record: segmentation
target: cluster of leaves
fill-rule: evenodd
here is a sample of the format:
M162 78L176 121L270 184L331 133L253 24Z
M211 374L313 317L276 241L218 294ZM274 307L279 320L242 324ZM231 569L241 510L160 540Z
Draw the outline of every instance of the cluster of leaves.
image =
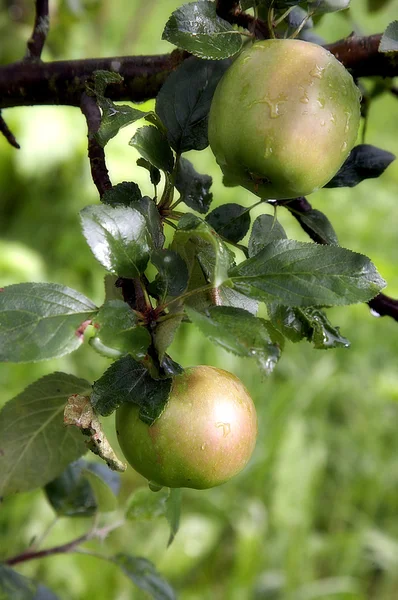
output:
M79 292L58 284L28 283L6 287L0 292L0 361L25 362L55 358L74 351L87 338L93 349L115 361L92 387L87 381L57 372L34 383L6 405L0 414L0 496L44 486L47 498L58 515L77 517L115 510L118 476L106 467L79 460L87 448L78 429L64 427L63 412L69 397L89 397L93 414L110 415L123 401L139 404L141 418L150 425L162 412L170 390L172 376L182 368L166 353L182 321L189 321L214 343L244 358L254 358L263 372L270 373L280 357L286 339L296 342L307 339L318 349L348 347L349 343L327 319L324 307L369 301L385 284L368 258L339 246L335 232L325 215L312 209L299 216L301 224L310 237L325 245L289 240L277 217L276 203L264 199L249 207L231 202L212 209L211 176L198 173L183 153L207 148L207 120L213 93L230 60L242 47L241 32L216 15L214 2L204 0L186 4L172 14L162 37L193 54L167 80L156 100L156 110L144 112L128 105L115 105L106 95L107 87L121 81L118 73L98 72L88 89L102 110L102 122L95 139L103 148L121 129L141 119L148 123L138 128L129 142L141 155L136 165L146 169L155 193L145 197L135 182L119 183L103 195L101 204L86 207L81 213L82 230L94 256L106 270L104 303L99 308ZM309 13L333 12L349 4L332 0L300 2L276 0L241 3L243 7L275 11L271 15L290 31L310 25ZM380 175L394 157L389 153L364 144L357 146L328 187L354 186L364 179ZM149 514L166 516L171 526L170 542L178 529L179 493L166 491L150 496L146 489L127 502L126 519ZM110 558L140 587L158 598L173 598L173 593L147 560L122 554ZM6 567L1 567L3 580L11 591L26 586L35 598L52 596ZM271 212L251 219L251 210L260 204ZM174 234L166 248L165 226ZM394 30L387 37L394 43Z

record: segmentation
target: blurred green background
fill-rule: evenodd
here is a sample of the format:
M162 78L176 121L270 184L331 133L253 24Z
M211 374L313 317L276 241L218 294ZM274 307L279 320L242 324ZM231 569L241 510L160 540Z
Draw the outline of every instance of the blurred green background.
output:
M102 549L98 543L88 546L111 554L120 551L151 558L184 600L366 600L396 600L398 596L398 326L391 318L374 318L365 305L329 310L329 318L351 342L350 350L315 351L308 344L288 345L273 375L266 379L250 361L239 359L213 346L191 326L182 326L171 349L172 357L183 365L209 364L230 370L243 380L256 402L259 418L259 438L250 466L230 483L206 492L184 491L182 526L173 545L167 550L168 529L165 520L132 523L111 535ZM78 211L88 204L99 202L87 161L85 120L76 108L36 107L4 110L4 115L22 148L17 152L0 137L0 285L29 281L57 282L76 288L100 304L103 299L103 270L95 261L80 231ZM167 52L173 48L160 39L164 24L172 11L183 3L177 0L51 0L51 29L43 60ZM380 179L367 181L352 189L320 191L310 198L313 206L326 212L336 229L341 245L369 255L388 282L386 293L398 298L397 247L397 200L398 164L393 164ZM77 600L91 596L99 600L141 599L145 597L110 563L74 553L21 564L17 571L44 582L64 600ZM0 508L0 559L22 551L55 517L40 490L6 499ZM66 358L29 365L0 365L0 406L39 377L59 369L94 381L110 363L85 346ZM355 31L366 34L382 31L397 14L398 3L394 0L379 12L368 14L365 0L352 0L352 13L327 16L316 29L329 42ZM0 63L21 59L33 22L33 1L3 1L0 5ZM113 183L134 179L148 195L152 191L144 170L135 166L138 155L128 144L135 128L125 128L107 147L107 161ZM397 98L384 94L372 103L366 141L398 154ZM253 203L253 197L244 190L223 188L220 173L209 150L189 155L198 170L213 175L214 205L226 202ZM59 519L45 543L60 544L84 532L90 523L81 519ZM122 499L146 482L130 469L122 478ZM290 238L307 239L286 212L277 213ZM106 429L116 448L112 419L107 420Z

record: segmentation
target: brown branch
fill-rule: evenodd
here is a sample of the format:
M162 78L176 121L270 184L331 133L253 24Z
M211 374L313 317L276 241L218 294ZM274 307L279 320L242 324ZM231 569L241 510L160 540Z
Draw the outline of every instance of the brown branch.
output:
M328 50L334 54L339 61L343 63L346 68L350 70L355 78L366 76L372 76L393 77L398 75L398 59L394 57L394 53L386 53L378 52L382 34L378 34L360 37L353 34L346 38L325 46Z
M92 178L101 198L107 190L113 188L109 177L105 159L105 153L103 148L97 141L95 135L99 128L101 121L101 113L94 97L89 96L84 92L81 98L80 108L86 119L88 130L88 154L90 162Z
M267 39L272 36L267 23L261 19L257 19L251 15L244 12L240 9L240 2L233 0L218 0L216 9L218 16L231 23L248 30L251 33L258 39Z
M65 61L56 61L47 63L37 62L33 63L19 62L0 67L0 108L35 105L66 105L79 106L81 97L85 90L86 83L97 69L120 73L124 80L121 84L114 84L107 87L107 96L114 100L130 100L136 102L142 102L155 97L168 76L189 54L183 51L175 50L171 54L148 56L136 56L100 58Z
M27 52L25 56L26 61L36 60L40 59L43 47L45 43L49 30L49 5L48 0L35 0L35 10L36 10L34 26L32 34L27 43Z
M20 146L16 140L16 138L8 127L1 114L1 109L0 112L0 132L5 138L9 143L9 144L17 149L20 149Z
M305 197L300 197L290 200L280 200L275 203L279 206L285 206L296 219L305 232L309 235L311 239L317 243L326 244L316 233L306 227L302 222L300 217L312 210L312 206ZM371 309L380 316L389 316L398 321L398 301L380 292L376 297L369 301L367 303Z
M92 536L89 534L85 534L65 544L37 551L27 551L15 556L5 560L4 563L9 566L12 566L22 562L45 557L58 554L66 553L77 548L80 544L85 542L89 540Z

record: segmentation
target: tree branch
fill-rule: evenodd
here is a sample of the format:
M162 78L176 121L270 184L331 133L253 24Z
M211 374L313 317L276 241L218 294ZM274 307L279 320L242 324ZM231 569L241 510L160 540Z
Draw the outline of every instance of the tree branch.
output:
M272 36L267 23L261 19L257 19L241 10L239 1L231 0L218 0L216 9L218 16L232 24L235 24L250 31L257 39L267 39Z
M100 58L65 61L57 61L46 63L39 62L31 63L19 62L0 67L0 109L8 107L38 105L65 105L80 106L81 97L85 90L86 83L93 75L96 70L104 70L119 73L125 80L120 84L115 84L107 86L107 96L114 100L130 100L136 102L142 102L155 97L168 76L189 54L180 50L175 50L171 54L148 56L136 56Z
M393 77L398 75L398 62L393 53L385 53L379 52L379 45L383 34L377 34L369 36L357 36L352 34L346 38L325 46L348 70L349 68L355 78L366 76L370 76Z
M305 197L299 197L291 200L280 200L275 203L279 206L284 206L296 219L305 232L317 243L326 244L323 240L313 232L304 226L301 220L301 216L313 209L312 206ZM380 292L375 298L367 302L370 308L380 316L389 316L398 322L398 301Z
M0 112L0 133L2 133L11 146L15 147L16 149L20 149L20 146L16 140L16 138L8 127L1 114L1 109Z
M129 100L135 102L145 101L156 96L167 77L190 54L181 50L175 50L170 54L149 56L100 58L83 60L27 63L19 62L0 67L0 108L45 104L78 106L87 81L97 69L118 72L124 79L123 83L108 86L107 93L112 100ZM380 34L367 37L351 36L344 40L326 46L352 73L354 77L371 76L398 76L398 65L389 54L378 52L378 46L381 38ZM240 18L251 17L241 12Z
M25 56L26 61L36 60L40 59L42 50L46 40L49 30L49 6L48 0L35 0L35 8L36 10L34 26L32 34L27 43L27 52Z
M101 198L107 190L113 187L109 177L105 159L105 153L103 148L97 141L95 135L99 128L101 121L101 113L94 97L89 96L84 92L81 97L80 108L86 119L88 130L88 155L90 162L92 178Z

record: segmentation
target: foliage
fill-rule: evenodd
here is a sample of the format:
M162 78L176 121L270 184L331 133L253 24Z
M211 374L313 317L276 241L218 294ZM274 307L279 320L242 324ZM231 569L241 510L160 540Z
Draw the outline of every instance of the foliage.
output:
M124 400L138 404L142 419L151 424L163 411L174 375L195 351L180 349L188 330L198 329L209 341L233 354L220 356L236 370L244 358L252 358L262 372L275 372L264 388L273 390L275 398L264 404L263 393L257 393L262 425L271 424L270 439L263 439L247 475L254 498L247 503L239 484L234 488L243 508L239 517L231 500L221 490L201 505L190 495L191 510L203 512L204 529L215 536L208 549L214 558L206 561L205 572L214 581L211 587L197 574L202 596L217 597L214 568L222 567L217 552L218 528L234 538L237 554L229 589L220 592L220 597L242 597L251 590L255 597L282 597L289 589L301 598L340 594L360 600L365 594L337 563L340 545L338 525L326 533L327 513L314 505L321 478L329 494L336 481L343 481L343 490L369 517L362 532L358 524L355 538L344 529L344 541L369 550L375 562L389 574L393 528L383 535L371 529L371 515L380 518L371 500L361 502L359 488L349 488L348 475L332 451L358 454L347 436L349 419L354 423L354 439L366 447L370 462L373 450L362 429L376 407L366 397L364 421L338 398L337 387L345 388L344 357L317 358L302 343L298 352L285 342L309 340L315 349L346 348L350 343L329 320L340 319L347 328L350 322L342 311L325 314L328 307L370 301L385 285L370 258L339 246L334 229L325 214L316 208L295 216L314 243L292 240L291 228L284 227L283 202L279 207L269 198L250 206L242 192L225 191L225 203L220 204L220 189L193 152L207 148L207 120L214 89L249 32L216 16L214 2L192 2L176 9L165 25L163 38L200 57L186 59L166 80L153 107L138 108L114 103L110 89L122 80L116 73L99 72L86 88L101 109L102 121L95 140L111 154L111 145L141 118L148 123L131 133L130 146L141 155L136 164L146 169L138 180L117 184L101 196L102 203L80 208L84 236L100 267L93 264L85 247L80 277L72 277L69 286L51 283L6 285L0 295L0 354L2 361L21 362L54 359L85 346L98 354L87 361L89 382L58 372L39 380L6 404L0 415L0 488L2 495L43 487L51 506L61 516L121 515L143 532L141 519L167 517L172 542L180 523L180 498L165 490L156 493L142 490L124 506L116 499L119 478L104 465L79 459L86 449L80 431L62 426L63 407L72 394L90 395L95 412L109 416ZM369 144L358 144L327 187L353 187L367 179L379 177L393 160L393 154ZM120 545L107 559L121 570L134 584L154 598L174 598L174 592L146 557L120 552ZM309 28L311 20L297 22L301 11L315 11L313 24L329 21L326 13L346 7L336 2L284 2L259 2L256 11L270 11L278 32ZM7 597L53 598L52 592L26 578L7 566L0 568L0 591ZM300 574L299 554L292 550L286 579L279 572L290 534L299 542L312 538L306 549L315 567ZM319 406L308 408L309 421L285 398L306 396L305 374L316 389L307 395L309 403L319 394ZM378 427L384 445L375 451L382 465L392 436L388 417L379 416ZM393 23L387 29L379 50L390 54L396 45ZM364 489L369 482L368 468L377 480L377 466L361 465L356 475ZM96 524L80 543L107 536L111 529ZM336 374L335 391L323 390L322 368ZM265 561L261 547L278 539L275 562ZM167 571L179 587L192 588L191 583L169 565ZM393 577L386 576L378 597L385 598L396 589ZM346 517L343 507L333 504L334 517L340 524ZM264 487L270 516L271 530L264 525ZM102 267L106 272L104 301L98 281ZM107 366L104 355L116 361L102 374L96 363ZM73 266L75 240L64 254ZM351 573L360 580L363 574L353 558ZM151 197L140 192L147 187L144 174L155 191ZM314 548L324 535L330 535L323 551ZM347 424L339 436L332 421ZM321 371L310 373L306 357ZM275 387L278 382L286 386L286 397ZM353 345L359 342L358 328L353 328ZM286 415L286 432L278 413ZM55 277L62 282L65 273L60 270ZM77 361L72 355L64 370ZM76 242L76 255L84 244ZM311 581L325 573L325 580ZM84 295L68 286L84 289ZM387 467L394 473L392 458ZM272 472L272 484L265 475Z

